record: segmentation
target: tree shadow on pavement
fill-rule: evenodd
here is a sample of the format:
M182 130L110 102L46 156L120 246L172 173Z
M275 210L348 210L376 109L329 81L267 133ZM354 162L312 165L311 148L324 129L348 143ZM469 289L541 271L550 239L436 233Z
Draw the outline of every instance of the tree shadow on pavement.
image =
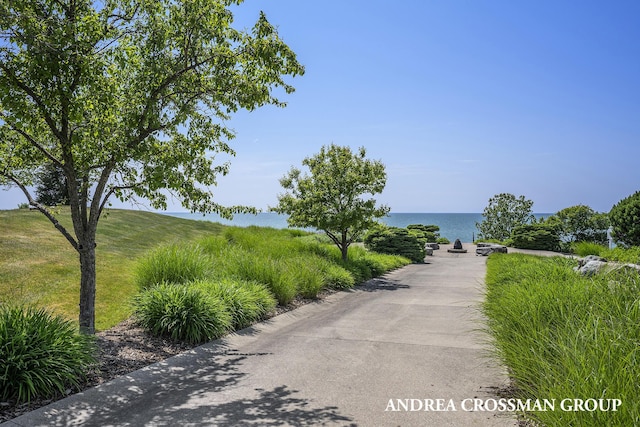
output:
M401 284L399 281L387 278L388 277L377 277L369 280L355 287L355 289L362 290L368 292L385 291L394 291L400 289L408 289L411 287L409 285Z
M310 400L295 396L298 391L288 389L285 384L269 390L259 389L248 390L240 399L228 397L247 374L243 372L243 362L250 358L263 357L265 353L238 353L219 345L205 346L119 378L111 382L75 395L71 403L62 400L29 415L44 412L39 418L23 419L17 418L12 425L47 426L222 426L265 426L288 425L305 426L328 425L350 425L351 419L339 414L337 406L315 407Z

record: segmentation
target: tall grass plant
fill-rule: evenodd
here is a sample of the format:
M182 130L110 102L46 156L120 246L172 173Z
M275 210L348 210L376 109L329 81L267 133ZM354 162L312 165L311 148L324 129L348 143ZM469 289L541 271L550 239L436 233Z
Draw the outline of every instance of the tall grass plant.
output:
M635 272L619 271L613 275L602 274L587 278L581 276L572 270L575 261L560 257L538 257L520 254L494 254L489 259L486 279L487 293L483 309L488 319L488 328L495 342L497 355L509 369L521 399L555 399L558 403L565 399L621 399L623 403L617 412L591 411L550 411L525 414L532 420L548 426L570 425L583 426L623 426L640 425L640 408L637 404L637 382L640 377L640 276Z

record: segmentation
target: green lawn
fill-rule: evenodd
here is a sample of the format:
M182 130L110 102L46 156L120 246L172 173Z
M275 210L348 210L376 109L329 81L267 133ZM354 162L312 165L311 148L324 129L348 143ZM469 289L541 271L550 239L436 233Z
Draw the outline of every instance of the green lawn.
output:
M77 254L68 242L40 212L27 210L0 210L0 303L13 302L25 302L47 307L72 320L77 321L79 292L79 263ZM108 210L107 215L102 217L98 226L97 245L97 273L96 326L98 330L107 329L129 316L131 312L130 299L138 290L133 277L137 259L149 250L161 244L193 240L207 236L220 234L225 227L216 223L183 219L142 211ZM70 229L70 216L62 207L59 217L61 223Z

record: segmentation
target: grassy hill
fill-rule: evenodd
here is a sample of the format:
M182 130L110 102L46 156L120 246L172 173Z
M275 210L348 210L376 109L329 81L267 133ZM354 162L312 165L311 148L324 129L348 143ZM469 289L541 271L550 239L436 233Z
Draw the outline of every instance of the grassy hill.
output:
M11 302L25 302L47 307L77 322L79 295L79 264L78 255L68 242L40 212L27 210L0 210L0 303ZM99 221L97 239L97 271L96 326L98 330L109 328L129 316L131 309L128 302L137 289L133 279L136 260L146 252L160 244L192 240L209 235L219 235L225 227L217 223L182 219L143 211L110 210ZM71 229L70 217L64 207L58 216L62 224Z

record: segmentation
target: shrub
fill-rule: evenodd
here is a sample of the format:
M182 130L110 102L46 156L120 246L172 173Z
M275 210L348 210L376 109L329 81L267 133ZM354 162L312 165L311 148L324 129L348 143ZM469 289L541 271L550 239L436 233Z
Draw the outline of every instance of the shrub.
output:
M161 283L142 291L134 300L135 314L140 324L152 334L167 336L174 340L180 340L192 343L206 342L224 335L231 327L232 322L231 315L225 304L219 299L213 297L200 288L186 284L179 285L170 283Z
M560 250L560 240L556 227L541 223L537 223L533 224L526 224L515 227L511 236L513 247L524 249L530 249L556 251Z
M297 293L305 298L316 298L319 292L323 289L324 285L322 270L322 259L317 256L298 256L291 258L288 262L288 273L292 275L297 286Z
M613 206L609 214L609 218L612 229L612 236L617 243L627 246L640 246L640 190L632 195L622 200Z
M399 255L408 258L414 262L423 262L425 257L425 251L424 246L415 235L411 234L408 230L394 227L389 227L385 229L377 229L367 234L364 242L366 247L371 250L380 253L386 254Z
M351 289L355 284L355 279L346 269L338 265L327 262L322 268L323 281L328 288L335 289Z
M297 287L293 276L288 268L284 259L273 259L268 256L257 256L247 251L242 251L236 261L236 267L238 275L243 279L248 280L253 280L266 285L276 298L279 304L285 305L291 302L295 297L297 293Z
M2 306L0 310L0 385L0 400L14 399L20 402L28 401L36 397L50 398L56 393L64 393L67 388L77 386L84 379L87 369L95 362L93 337L77 333L76 328L72 323L58 316L52 315L42 309L31 307L14 307Z
M188 285L201 289L211 297L221 300L225 305L229 311L233 329L237 330L245 328L262 319L276 306L276 300L268 290L262 285L255 282L251 282L228 279L224 279L220 281L206 281L208 280L194 282Z
M440 237L436 239L436 243L441 244L449 244L450 242L450 240L445 237Z
M577 242L572 245L572 249L574 253L582 257L590 255L594 255L601 256L605 252L607 248L603 246L596 243L583 241L584 242Z
M142 289L161 283L183 283L204 278L207 274L211 261L202 251L200 247L196 245L189 246L170 245L160 247L152 251L140 261L136 270L136 276L138 285Z

